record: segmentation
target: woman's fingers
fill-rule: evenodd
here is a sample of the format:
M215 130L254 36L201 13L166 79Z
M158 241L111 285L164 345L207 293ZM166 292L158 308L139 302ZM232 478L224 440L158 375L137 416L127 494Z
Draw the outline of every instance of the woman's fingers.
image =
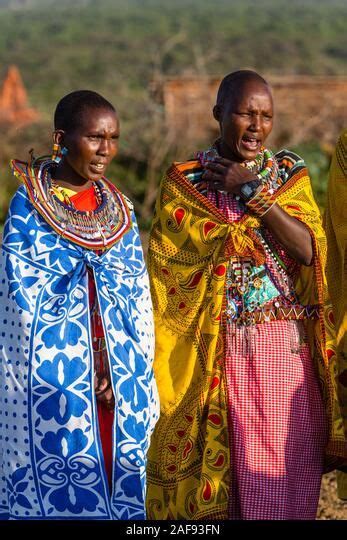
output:
M107 403L112 403L114 398L113 393L111 388L110 390L108 390L105 394L105 398Z
M194 185L195 189L200 192L206 190L208 186L208 183L206 182L200 182Z
M108 378L102 378L100 382L99 380L98 389L100 391L102 391L106 389L109 383L110 382L106 379Z
M218 172L210 170L206 170L202 175L203 180L206 181L217 181L222 182L224 178L224 176Z
M101 395L100 395L99 399L102 401L108 402L112 400L113 396L113 393L112 388L109 388L108 390Z
M104 403L108 409L114 409L114 406L115 402L113 393L112 388L109 388L108 390L101 395L99 396L97 396L97 400Z
M211 170L218 173L223 174L225 175L227 171L227 167L223 164L219 162L208 162L205 167L206 170Z
M216 189L216 190L221 189L223 190L224 184L224 176L216 172L214 172L210 170L206 170L203 174L203 180L208 182L211 188Z
M95 391L96 397L99 402L103 402L107 407L107 408L112 409L114 408L114 397L112 387L110 383L107 378L102 378L99 382Z

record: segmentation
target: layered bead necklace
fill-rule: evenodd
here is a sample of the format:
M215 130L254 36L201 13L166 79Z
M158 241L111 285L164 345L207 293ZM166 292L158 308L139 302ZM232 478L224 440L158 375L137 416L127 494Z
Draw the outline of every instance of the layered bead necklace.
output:
M276 188L277 184L279 169L277 161L271 150L261 147L260 151L254 159L249 161L243 161L240 165L255 173L257 177L263 184L268 186L270 191ZM196 157L200 162L203 167L209 162L213 162L216 158L220 156L218 149L220 138L210 148L204 151L201 151L196 154Z
M119 225L122 218L121 211L116 199L106 184L101 181L92 183L98 203L98 208L94 211L81 211L76 209L71 201L71 199L64 189L56 184L52 179L47 168L44 172L44 183L48 186L47 195L63 228L83 235L87 239L94 239L100 236L106 240L107 235L112 234L115 228ZM54 191L57 188L64 198L64 202L60 200Z
M232 257L229 262L226 279L226 317L229 322L237 321L243 325L246 321L247 313L261 310L263 305L273 301L275 306L279 305L280 296L284 288L288 289L285 270L281 266L276 259L276 255L270 249L259 231L258 232L266 253L275 262L276 270L280 271L282 284L267 278L269 271L266 265L255 269L252 259L240 259ZM261 182L262 186L266 187L270 193L274 192L280 184L278 163L273 153L265 147L261 147L260 151L253 160L243 162L239 164L251 171ZM219 140L217 140L212 147L205 151L197 153L197 157L203 166L208 162L214 161L218 154ZM240 206L244 205L239 196L234 196Z
M109 249L131 226L131 218L129 208L129 204L115 186L104 177L93 183L97 204L97 209L88 211L81 211L76 209L66 189L58 185L52 178L52 174L55 164L51 159L45 156L34 160L27 166L25 177L29 195L34 205L44 218L58 234L88 249L99 250Z
M52 179L51 182L51 191L52 195L56 195L57 191L61 194L63 198L63 202L67 205L73 207L74 205L72 201L71 202L71 197L63 186L60 186L56 181ZM102 200L102 194L100 186L95 182L93 182L92 187L93 187L98 207L101 204Z

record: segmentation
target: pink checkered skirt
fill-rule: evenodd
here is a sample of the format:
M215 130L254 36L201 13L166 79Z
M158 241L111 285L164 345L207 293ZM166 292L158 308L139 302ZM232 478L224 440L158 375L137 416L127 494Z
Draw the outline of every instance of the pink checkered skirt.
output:
M228 325L226 349L226 371L231 431L231 459L233 471L230 511L230 519L267 520L294 519L315 519L320 491L321 478L323 470L323 454L327 439L327 424L317 377L314 371L302 321L274 321L249 327L238 327L233 324Z

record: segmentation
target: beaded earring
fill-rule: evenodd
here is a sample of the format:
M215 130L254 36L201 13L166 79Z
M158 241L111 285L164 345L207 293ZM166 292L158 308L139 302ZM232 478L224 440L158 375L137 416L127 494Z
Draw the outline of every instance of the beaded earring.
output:
M60 162L63 158L68 152L68 149L65 147L61 147L58 143L54 143L53 146L52 154L52 158L51 158L54 163L59 164Z

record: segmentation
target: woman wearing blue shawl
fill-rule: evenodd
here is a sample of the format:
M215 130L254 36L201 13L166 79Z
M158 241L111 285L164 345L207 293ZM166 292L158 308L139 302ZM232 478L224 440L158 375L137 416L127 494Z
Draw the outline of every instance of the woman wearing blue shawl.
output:
M158 401L152 366L154 344L152 310L146 269L132 204L104 175L107 167L118 151L119 121L114 107L100 95L90 91L78 91L65 96L56 107L53 158L32 158L29 163L12 161L13 173L24 182L12 200L4 230L0 272L0 511L3 519L85 519L86 520L145 519L146 461L150 437L158 416Z

